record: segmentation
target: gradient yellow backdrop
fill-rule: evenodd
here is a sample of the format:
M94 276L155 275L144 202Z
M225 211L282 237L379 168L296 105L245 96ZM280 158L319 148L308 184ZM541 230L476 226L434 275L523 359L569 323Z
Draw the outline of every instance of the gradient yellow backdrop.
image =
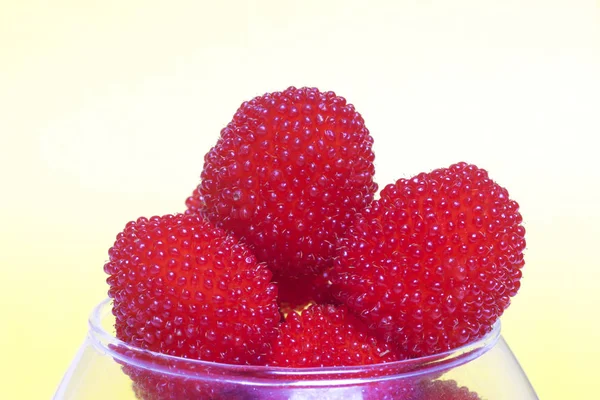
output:
M528 243L522 290L503 318L505 336L542 399L590 399L598 397L599 310L600 171L596 138L600 133L600 7L597 1L562 0L528 1L210 1L0 1L0 286L1 399L49 399L84 337L88 312L107 294L102 267L117 232L132 218L182 211L185 199L197 184L203 156L242 101L267 91L306 85L334 90L356 105L375 138L377 181L382 184L464 159L482 166L521 203Z

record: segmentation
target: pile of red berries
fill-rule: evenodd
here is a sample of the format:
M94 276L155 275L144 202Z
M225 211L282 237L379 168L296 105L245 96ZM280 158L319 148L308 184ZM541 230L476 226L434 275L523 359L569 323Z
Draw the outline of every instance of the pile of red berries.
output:
M180 214L140 218L127 224L109 251L110 260L105 264L118 339L136 347L175 356L231 364L300 367L347 366L389 362L434 354L464 345L487 334L519 289L525 241L519 206L504 189L489 178L485 170L463 162L388 184L376 197L373 139L360 114L342 97L313 88L289 88L282 92L269 93L243 103L223 130L215 146L206 154L200 183L186 202L187 209ZM138 379L136 391L141 398L154 398ZM463 388L465 396L448 398L479 398Z

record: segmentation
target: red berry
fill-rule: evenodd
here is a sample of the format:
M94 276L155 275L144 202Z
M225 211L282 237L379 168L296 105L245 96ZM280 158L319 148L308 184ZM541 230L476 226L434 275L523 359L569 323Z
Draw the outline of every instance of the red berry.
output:
M363 398L366 400L480 400L480 397L474 392L469 391L468 387L461 387L453 380L433 380L414 377L412 378L383 381L371 384L367 388L364 392Z
M422 400L481 400L477 393L469 391L468 387L461 387L457 385L456 381L452 380L447 380L445 381L439 380L423 382L417 389L420 395L417 399Z
M395 360L395 356L385 344L379 343L368 331L367 327L344 307L338 307L331 305L313 305L300 313L290 312L280 327L280 333L273 345L270 358L268 364L273 366L288 367L318 367L360 365L386 362Z
M110 260L105 266L105 272L111 276L107 280L110 286L109 295L113 300L113 313L116 318L116 333L118 338L133 346L175 356L234 364L257 364L268 351L268 344L276 335L276 328L280 318L276 301L277 289L271 281L272 274L264 264L259 264L252 253L234 238L198 216L167 215L162 217L142 218L128 224L123 232L119 233L113 247L109 251Z
M223 129L216 145L205 156L200 185L187 202L188 212L196 211L205 214L211 221L243 238L255 252L260 261L267 262L274 272L290 275L316 273L331 265L337 237L344 232L353 216L371 202L377 187L373 180L374 171L372 146L373 140L360 114L343 98L332 92L321 92L315 88L291 88L281 92L269 93L243 103L227 126Z
M203 203L200 198L197 187L189 198L186 199L186 209L185 214L187 215L202 214Z
M137 399L144 400L248 400L247 391L244 386L230 382L223 381L222 376L212 373L210 364L206 365L199 365L186 359L166 359L153 353L149 353L142 351L133 351L121 346L111 346L112 350L120 355L116 360L121 365L124 372L132 381L132 389Z
M388 341L393 342L402 357L415 357L433 354L460 346L487 333L519 289L525 244L524 230L518 204L509 198L508 192L490 179L486 171L464 162L406 179L401 179L382 190L381 197L359 215L339 243L339 252L332 274L333 294Z

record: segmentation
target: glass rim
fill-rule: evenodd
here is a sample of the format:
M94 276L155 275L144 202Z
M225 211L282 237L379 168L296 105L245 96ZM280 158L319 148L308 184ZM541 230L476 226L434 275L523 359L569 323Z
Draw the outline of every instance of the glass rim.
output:
M354 384L358 378L359 382L412 378L439 373L452 369L476 359L489 351L496 344L500 337L501 327L500 318L495 322L491 331L479 339L454 349L428 356L391 362L353 366L317 367L299 368L228 364L173 356L151 351L127 344L103 328L102 320L108 316L112 317L111 306L112 299L106 298L91 311L88 322L89 328L88 337L99 351L110 356L120 364L174 376L196 378L199 371L207 375L213 375L221 381L235 381L242 380L249 383L253 378L267 385L292 385L296 382L302 385L321 386L325 382L335 381L339 384Z

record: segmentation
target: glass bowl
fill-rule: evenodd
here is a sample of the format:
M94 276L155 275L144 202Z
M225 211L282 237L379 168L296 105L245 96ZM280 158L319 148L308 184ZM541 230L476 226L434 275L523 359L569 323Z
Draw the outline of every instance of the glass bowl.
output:
M89 333L59 386L53 399L86 400L96 399L193 400L261 400L298 399L343 400L474 400L478 399L497 400L521 400L538 399L521 367L500 334L500 322L496 323L492 331L480 340L448 352L421 358L391 363L349 367L306 368L302 369L230 365L173 357L129 346L112 335L114 323L110 300L106 299L94 308L89 320Z

